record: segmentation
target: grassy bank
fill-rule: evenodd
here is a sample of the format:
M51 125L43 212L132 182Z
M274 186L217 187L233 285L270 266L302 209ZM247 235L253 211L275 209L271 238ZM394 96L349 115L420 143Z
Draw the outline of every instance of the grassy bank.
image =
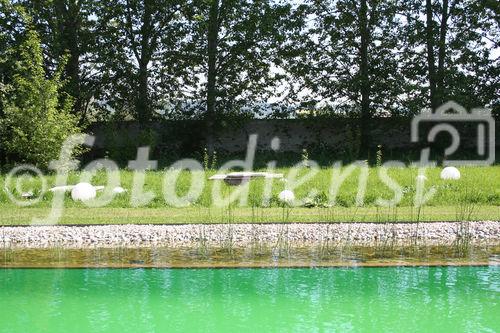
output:
M476 206L471 216L464 215L459 206L439 206L437 207L425 207L419 212L414 208L410 207L386 208L366 207L352 208L339 207L329 208L294 208L285 210L281 208L237 208L231 209L198 207L194 208L78 208L74 207L65 209L59 224L85 225L90 224L159 224L192 223L252 223L313 222L394 222L398 221L417 222L477 220L500 220L500 206ZM33 218L45 218L49 213L49 208L17 208L0 206L0 225L29 225Z
M500 165L490 167L468 167L460 168L463 177L459 180L451 181L441 180L439 176L441 168L429 168L426 173L427 180L425 184L426 191L433 187L436 193L419 213L413 206L416 190L416 177L419 171L415 168L389 169L387 174L401 186L403 195L402 199L396 208L382 208L377 206L377 199L391 200L395 193L381 180L378 168L370 168L362 207L357 207L356 202L360 172L359 168L353 171L341 184L333 208L329 195L332 182L338 182L338 175L334 177L333 168L323 168L316 174L293 190L301 206L284 212L278 199L278 194L292 183L273 180L270 201L264 200L265 181L261 179L251 181L247 203L243 207L239 207L239 200L230 207L214 207L212 196L214 182L206 180L201 195L190 200L188 208L174 208L166 202L163 193L164 180L166 171L155 171L147 172L144 189L153 193L155 197L142 207L132 208L130 192L118 195L104 208L90 208L81 203L73 202L68 194L65 199L65 210L61 222L71 224L135 223L254 222L258 223L287 221L306 222L329 221L389 221L393 220L418 221L428 221L466 219L489 219L500 220ZM4 225L29 223L32 217L42 217L46 215L52 202L52 194L48 192L44 193L40 201L28 207L19 207L13 204L3 189L0 193L0 223ZM191 174L183 170L175 184L176 195L182 196L188 192L191 182ZM122 170L119 175L122 187L131 189L133 181L133 172ZM25 179L23 189L32 188L36 196L41 191L41 179ZM104 185L108 182L105 173L98 173L92 179L93 185ZM222 182L220 192L225 198L239 187L229 187ZM74 172L69 175L68 185L80 182L81 173ZM44 177L49 187L55 183L55 175ZM20 192L15 189L15 178L8 189L18 197ZM309 170L304 168L298 172L298 177L304 177ZM292 169L279 169L275 172L283 172L287 177ZM210 170L203 179L206 179L216 172ZM2 175L0 181L4 184L6 175Z

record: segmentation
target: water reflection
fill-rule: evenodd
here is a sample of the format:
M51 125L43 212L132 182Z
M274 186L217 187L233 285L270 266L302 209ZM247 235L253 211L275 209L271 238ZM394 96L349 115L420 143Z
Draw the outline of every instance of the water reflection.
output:
M160 267L309 267L336 266L370 266L441 265L500 265L500 245L471 246L465 254L453 247L420 246L386 248L366 247L333 248L327 249L323 247L288 247L285 254L275 247L245 248L213 248L200 251L196 248L170 248L166 247L148 248L102 248L68 249L61 248L39 249L0 248L0 266L7 267Z
M500 308L498 286L500 279L500 269L495 266L476 267L416 267L309 269L62 269L0 269L0 331L23 332L28 331L71 332L155 332L159 331L206 332L298 332L331 331L462 332L499 331L498 315Z

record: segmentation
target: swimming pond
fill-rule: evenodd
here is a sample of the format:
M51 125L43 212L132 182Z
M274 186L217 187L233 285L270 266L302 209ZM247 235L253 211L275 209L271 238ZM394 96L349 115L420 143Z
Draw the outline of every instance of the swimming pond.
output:
M384 331L403 332L500 332L500 266L436 266L429 267L297 268L234 269L108 269L0 269L0 332L226 332L313 332L317 331L348 332L380 332Z

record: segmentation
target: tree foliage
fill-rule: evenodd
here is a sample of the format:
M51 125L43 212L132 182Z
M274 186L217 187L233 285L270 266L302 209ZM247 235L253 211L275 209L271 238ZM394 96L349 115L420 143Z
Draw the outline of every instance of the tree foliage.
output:
M189 38L188 34L190 23L187 16L188 3L181 0L113 0L96 4L96 33L98 37L98 61L103 70L105 87L100 91L99 99L115 110L143 121L151 120L155 110L164 107L165 103L182 99L185 93L184 89L195 80L189 71L191 61L188 52Z
M203 118L209 121L208 130L229 117L241 118L267 115L276 108L276 116L287 117L297 110L314 109L330 115L353 115L359 118L364 145L368 144L367 129L373 116L407 116L452 99L468 107L486 106L499 110L499 34L498 5L494 1L458 0L307 0L301 1L281 0L0 0L0 67L3 85L13 82L15 58L9 53L24 32L18 15L7 9L13 6L22 7L33 20L33 24L41 39L43 55L42 63L48 76L61 69L63 91L73 100L73 113L82 121L109 119L135 119L145 123L160 118Z
M77 121L76 117L71 114L71 98L61 99L62 82L60 78L63 69L57 70L53 78L47 78L43 62L42 50L38 34L32 29L28 28L23 35L23 39L16 53L17 59L15 66L9 93L7 98L3 100L3 117L0 122L1 140L2 147L10 157L16 161L36 164L41 167L47 168L50 161L57 159L64 140L70 135L78 132Z

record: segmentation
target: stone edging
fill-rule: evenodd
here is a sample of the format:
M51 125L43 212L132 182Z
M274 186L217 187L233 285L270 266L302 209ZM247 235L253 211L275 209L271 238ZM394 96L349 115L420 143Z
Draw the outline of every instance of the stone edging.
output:
M465 240L475 243L500 244L500 221L481 221L479 222L442 222L410 223L338 223L328 224L306 223L274 224L196 224L174 225L110 225L88 226L38 226L16 227L0 227L0 246L18 248L41 248L60 247L67 248L110 247L138 247L159 246L180 247L205 245L210 246L222 246L229 243L236 247L243 247L253 244L274 244L278 242L287 242L292 246L319 244L326 241L335 242L347 242L351 245L368 246L391 242L403 245L417 240L419 244L430 245L450 245L458 240Z

